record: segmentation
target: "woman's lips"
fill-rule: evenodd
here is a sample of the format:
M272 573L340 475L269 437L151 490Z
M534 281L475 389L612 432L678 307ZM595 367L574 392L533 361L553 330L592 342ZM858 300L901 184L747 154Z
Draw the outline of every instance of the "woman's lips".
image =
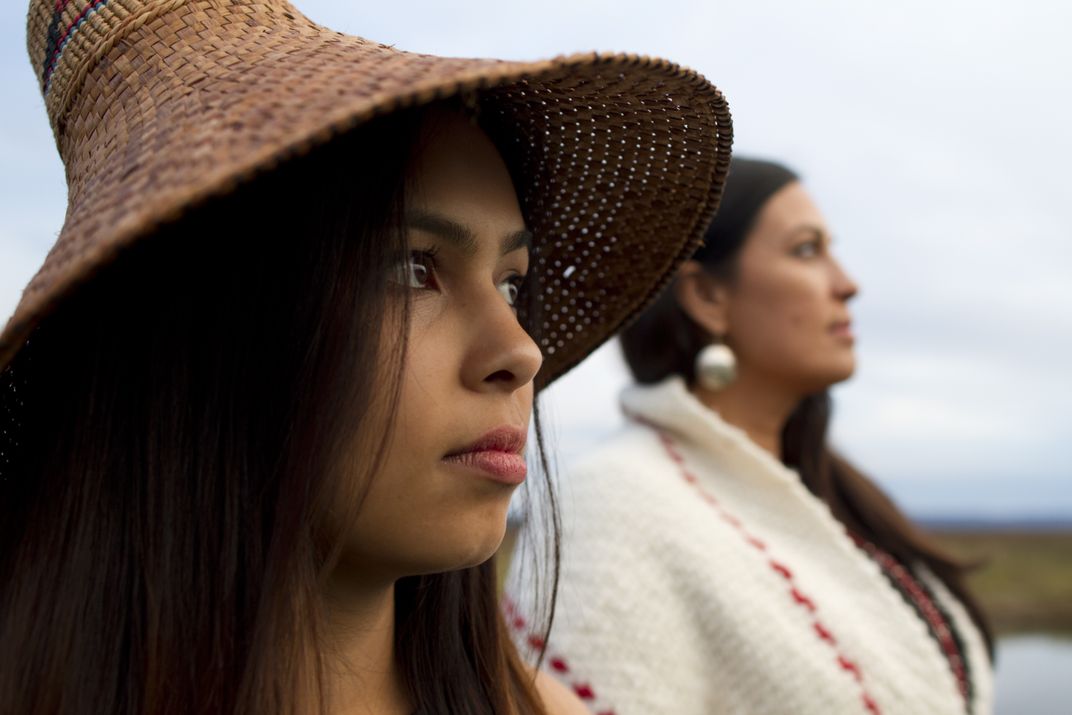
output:
M526 461L522 455L511 453L495 451L476 451L445 457L444 461L478 470L495 481L509 485L519 485L525 480L527 473Z
M839 321L830 326L830 333L836 337L852 342L854 339L854 335L852 329L852 325L850 321Z
M505 426L491 431L466 447L452 452L443 457L443 461L477 470L494 481L515 486L523 482L527 474L527 466L523 454L527 433L517 428Z

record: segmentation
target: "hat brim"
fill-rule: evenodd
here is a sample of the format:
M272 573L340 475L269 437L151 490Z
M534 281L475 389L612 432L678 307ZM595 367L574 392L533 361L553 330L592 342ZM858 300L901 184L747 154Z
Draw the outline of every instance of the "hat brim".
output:
M627 55L584 54L531 63L437 57L406 52L322 28L294 12L280 13L278 3L252 3L240 13L193 1L137 24L104 54L68 71L76 79L60 86L53 122L70 183L68 214L58 240L0 336L0 369L8 365L38 323L128 246L196 207L378 116L470 92L480 92L482 112L498 113L497 124L510 129L521 206L539 245L536 269L543 271L542 384L548 384L584 358L637 314L669 279L674 269L697 247L718 203L729 160L731 122L723 95L699 75L668 62Z

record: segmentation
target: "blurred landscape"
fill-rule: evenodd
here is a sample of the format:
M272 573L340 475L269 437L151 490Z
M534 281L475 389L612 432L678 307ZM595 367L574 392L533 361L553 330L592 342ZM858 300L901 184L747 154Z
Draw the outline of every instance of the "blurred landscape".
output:
M1045 520L994 521L958 519L941 521L927 520L922 523L933 536L953 554L978 567L969 576L968 583L989 618L997 639L995 667L996 689L995 715L1067 715L1072 673L1072 521L1059 519Z
M1047 633L1072 638L1072 524L1044 522L1035 523L991 524L966 522L927 525L931 534L952 553L967 562L979 564L969 577L969 586L981 602L997 634L1003 636L1026 633Z

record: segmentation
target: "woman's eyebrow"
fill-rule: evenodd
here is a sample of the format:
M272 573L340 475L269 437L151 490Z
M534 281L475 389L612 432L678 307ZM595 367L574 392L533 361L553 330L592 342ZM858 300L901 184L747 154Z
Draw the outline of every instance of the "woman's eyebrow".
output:
M406 213L406 222L409 227L433 233L454 245L458 250L466 255L472 255L476 253L479 244L472 232L466 227L439 214L420 211L412 211Z
M512 233L507 236L504 242L502 253L504 255L523 248L528 250L531 254L534 240L534 234L528 229L523 229Z
M472 231L464 225L437 213L415 210L406 213L406 223L409 227L433 233L454 245L459 251L468 256L474 255L477 251L479 244ZM522 248L532 249L533 235L527 228L505 235L502 246L503 255Z
M832 238L829 233L824 227L810 223L801 223L796 226L786 233L785 237L787 241L795 240L805 233L809 234L825 242L829 242Z

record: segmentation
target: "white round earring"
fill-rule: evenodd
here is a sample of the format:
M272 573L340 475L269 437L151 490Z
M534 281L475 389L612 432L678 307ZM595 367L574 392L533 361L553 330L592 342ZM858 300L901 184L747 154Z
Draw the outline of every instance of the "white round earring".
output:
M697 355L695 366L696 377L701 386L712 391L717 391L724 388L736 378L736 357L729 347L721 343L706 345Z

